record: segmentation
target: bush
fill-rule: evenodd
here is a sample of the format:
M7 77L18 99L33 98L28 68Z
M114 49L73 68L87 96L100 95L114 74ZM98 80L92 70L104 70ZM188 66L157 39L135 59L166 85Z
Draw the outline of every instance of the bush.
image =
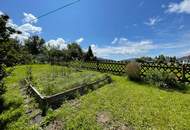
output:
M6 86L5 86L3 81L0 81L0 96L5 93L6 89Z
M127 73L129 79L135 81L140 81L141 80L140 75L140 68L139 64L135 62L132 62L128 64L126 69Z
M185 89L185 86L177 81L176 78L176 77L173 73L169 73L164 71L153 70L148 72L147 73L145 79L146 82L150 83L162 88L171 89Z
M4 81L3 80L6 76L7 75L5 67L7 67L3 64L0 64L0 96L5 92L6 88L4 84Z

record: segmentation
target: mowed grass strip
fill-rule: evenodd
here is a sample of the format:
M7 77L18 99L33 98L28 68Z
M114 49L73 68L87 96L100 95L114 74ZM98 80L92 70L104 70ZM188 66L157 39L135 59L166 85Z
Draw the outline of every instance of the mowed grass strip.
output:
M105 129L105 128L109 129L113 128L118 129L124 128L128 129L143 130L151 129L160 130L190 130L190 94L185 94L175 91L170 91L162 90L154 86L135 83L130 81L124 77L112 76L114 82L88 94L83 96L77 100L65 104L59 109L55 112L51 112L47 117L47 119L52 117L56 120L61 120L63 124L63 129Z
M78 71L76 69L60 66L52 65L32 65L32 71L34 87L36 87L39 92L43 95L45 96L49 96L55 94L60 93L73 88L77 87L81 85L87 84L97 80L103 78L105 75L101 73L93 71L82 70Z

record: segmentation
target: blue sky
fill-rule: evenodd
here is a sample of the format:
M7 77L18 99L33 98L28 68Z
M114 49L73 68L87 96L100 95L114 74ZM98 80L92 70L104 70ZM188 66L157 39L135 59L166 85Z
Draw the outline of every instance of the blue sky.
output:
M65 4L72 2L72 0L32 0L28 1L24 0L1 0L0 5L0 11L6 13L11 17L12 21L8 24L23 31L23 36L17 36L21 39L26 38L31 35L38 34L46 40L48 45L58 45L62 48L66 47L66 44L72 41L78 41L84 50L91 45L97 56L107 58L115 59L117 60L143 56L155 56L161 54L174 56L175 55L179 57L181 56L190 54L190 0L82 0L78 3L52 14L29 23L29 21L49 11L57 8Z

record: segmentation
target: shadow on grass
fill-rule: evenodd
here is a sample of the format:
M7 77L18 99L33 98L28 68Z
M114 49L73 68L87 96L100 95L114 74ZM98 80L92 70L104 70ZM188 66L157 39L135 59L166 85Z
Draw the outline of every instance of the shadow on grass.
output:
M19 119L21 115L21 112L17 112L14 114L10 116L12 117L2 120L0 120L0 128L1 130L5 130L6 129L8 124L12 124L10 123L13 122Z
M14 121L18 120L21 115L21 113L19 112L15 112L14 114L7 118L5 114L5 116L4 118L0 119L0 130L2 130L6 129L7 125ZM5 104L5 100L1 95L0 98L0 114L2 114L4 111L8 111L12 109L12 110L16 110L21 104L20 103L12 102L8 104ZM4 115L0 115L3 116L4 116Z

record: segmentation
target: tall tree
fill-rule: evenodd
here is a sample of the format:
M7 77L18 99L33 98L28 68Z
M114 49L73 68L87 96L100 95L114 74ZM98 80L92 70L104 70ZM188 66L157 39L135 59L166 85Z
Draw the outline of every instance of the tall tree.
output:
M165 63L166 61L166 57L162 54L157 57L155 59L157 63Z
M11 66L18 63L22 53L21 50L21 45L19 45L17 41L13 39L10 39L10 35L14 33L22 33L18 31L17 32L14 28L8 27L7 28L8 19L9 21L9 16L5 14L1 15L0 16L0 64L4 64L8 66Z
M90 45L88 49L88 50L84 57L84 60L87 61L94 60L94 55Z
M0 16L0 41L10 40L9 39L10 35L14 33L20 33L18 34L22 33L20 31L16 31L14 28L10 27L7 26L8 20L9 20L9 16L5 14L1 15Z
M44 47L45 41L44 39L39 37L40 36L34 35L36 36L32 36L28 38L29 39L25 41L25 45L29 52L33 55L37 55L41 53L42 53Z
M72 44L68 44L67 48L68 48L67 52L68 50L69 59L72 60L80 59L78 60L82 59L83 53L83 52L79 44L75 43L70 43Z
M5 64L7 66L12 66L18 64L23 64L27 62L25 61L29 62L30 58L28 57L30 57L28 53L21 44L17 44L19 43L15 40L13 39L8 40L10 41L2 41L0 44L0 63Z

